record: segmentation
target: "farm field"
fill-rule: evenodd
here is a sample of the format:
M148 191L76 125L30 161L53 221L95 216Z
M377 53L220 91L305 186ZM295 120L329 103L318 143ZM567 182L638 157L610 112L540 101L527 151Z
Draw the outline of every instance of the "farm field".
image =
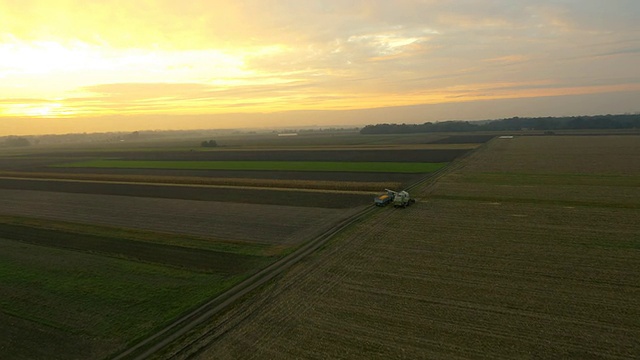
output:
M0 156L0 316L0 358L25 359L109 358L215 297L371 204L373 195L386 187L398 188L421 178L481 145L472 143L424 145L425 137L382 137L366 138L350 136L345 144L328 138L310 141L308 148L287 144L280 139L241 145L241 138L235 138L234 147L213 151L195 150L176 144L121 148L117 146L88 149L68 147L38 148L11 151ZM55 165L106 160L161 162L221 161L290 162L312 163L313 171L296 171L273 168L266 170L216 170L176 169L62 168ZM435 162L437 166L410 173L368 171L378 166L393 164L400 154L412 167ZM339 163L340 171L318 168L321 162ZM371 168L361 172L352 171L356 158Z
M0 158L0 176L11 177L64 178L90 180L222 185L233 183L259 187L312 188L331 190L366 190L385 188L397 188L413 182L426 172L430 172L476 148L489 139L488 135L475 136L445 135L409 135L365 136L350 134L335 136L305 136L283 139L276 136L261 135L238 137L223 137L220 141L223 146L216 148L193 147L194 143L158 144L132 143L127 147L122 144L103 145L103 147L73 148L51 147L46 152L26 149L21 153L13 153ZM444 140L442 144L432 142Z
M7 190L0 189L0 214L10 214L16 216L126 228L214 238L219 240L252 242L268 244L297 244L309 239L309 235L352 212L348 209L260 204L207 201L114 195L61 193L49 191Z
M498 139L454 165L437 181L412 190L419 202L406 209L379 208L371 217L333 239L329 244L251 297L178 342L157 358L235 359L240 358L380 358L575 358L630 359L640 354L640 221L640 198L637 184L640 138L632 136L554 136Z
M169 321L194 305L222 292L245 274L236 270L229 274L229 268L222 271L181 268L49 246L43 246L13 239L2 225L2 235L0 239L0 356L4 359L34 359L105 358L132 340L144 335L152 328Z

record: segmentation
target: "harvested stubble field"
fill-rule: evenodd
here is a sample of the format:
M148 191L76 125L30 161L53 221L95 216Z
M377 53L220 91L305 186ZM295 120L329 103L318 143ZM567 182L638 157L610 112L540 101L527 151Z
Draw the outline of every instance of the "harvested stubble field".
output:
M638 174L638 148L640 141L637 137L521 137L508 140L497 139L456 165L434 186L426 185L414 191L420 200L412 207L400 210L385 208L330 242L327 246L254 295L158 357L218 359L299 358L448 358L574 358L631 359L640 355L640 218L637 195L631 202L624 198L637 187L633 180ZM514 201L503 201L532 185L522 174L546 174L538 189ZM572 192L559 199L553 198L570 178L566 174L586 176L588 185L571 181ZM483 179L482 193L458 194L464 186L472 188ZM608 181L607 175L617 175L624 180ZM600 187L608 199L597 198Z

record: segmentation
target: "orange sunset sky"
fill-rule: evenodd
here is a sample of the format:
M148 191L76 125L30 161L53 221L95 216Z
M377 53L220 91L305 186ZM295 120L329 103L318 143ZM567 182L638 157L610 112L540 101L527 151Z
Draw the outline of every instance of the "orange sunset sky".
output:
M291 0L186 1L160 0L94 1L50 0L0 0L0 135L139 130L322 125L360 125L382 122L420 122L456 119L486 119L517 116L553 116L640 112L640 1L634 0L475 0L370 0L295 1Z

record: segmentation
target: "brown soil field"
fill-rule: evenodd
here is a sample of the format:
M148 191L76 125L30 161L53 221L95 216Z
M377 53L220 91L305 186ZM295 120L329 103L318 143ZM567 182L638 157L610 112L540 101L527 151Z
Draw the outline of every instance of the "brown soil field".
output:
M298 191L282 189L262 189L228 188L201 186L190 186L123 183L90 181L81 181L21 179L0 178L0 189L15 190L32 190L50 192L127 196L141 198L176 199L223 202L227 203L277 205L301 207L343 209L368 204L372 201L370 194L344 193L337 194L328 192Z
M584 188L576 184L573 193L555 203L537 201L550 198L545 191L530 194L519 202L500 202L513 193L513 187L526 188L527 184L509 180L509 174L534 173L635 176L639 170L629 164L637 164L639 139L537 137L495 141L452 167L435 186L427 184L413 191L420 201L406 209L380 208L374 215L332 240L328 245L261 290L166 351L157 358L248 359L271 358L289 359L308 358L373 359L460 358L631 359L640 354L640 234L640 213L637 208L602 206L596 202L581 205L576 202L598 189L597 181ZM482 188L481 196L452 198L461 188L447 185L480 172L506 177ZM622 196L612 198L607 204L621 204ZM550 181L545 186L555 193L557 187ZM616 186L623 193L628 186Z
M141 197L25 190L11 190L1 189L0 194L0 214L91 224L191 235L224 240L246 241L273 244L296 244L304 241L314 234L356 210L241 203ZM325 195L333 197L337 195Z

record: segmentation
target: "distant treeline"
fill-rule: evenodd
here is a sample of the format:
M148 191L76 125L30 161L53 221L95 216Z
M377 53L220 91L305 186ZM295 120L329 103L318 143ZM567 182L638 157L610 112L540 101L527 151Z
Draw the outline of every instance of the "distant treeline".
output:
M540 130L545 130L549 131L558 130L599 129L627 129L640 128L640 114L627 114L623 115L609 115L561 117L527 118L516 117L507 119L479 122L460 121L428 122L421 124L387 124L367 125L360 130L360 134L387 134L410 133L445 132L499 131Z
M14 136L8 136L3 143L5 146L10 147L22 147L31 145L31 143L27 138Z

